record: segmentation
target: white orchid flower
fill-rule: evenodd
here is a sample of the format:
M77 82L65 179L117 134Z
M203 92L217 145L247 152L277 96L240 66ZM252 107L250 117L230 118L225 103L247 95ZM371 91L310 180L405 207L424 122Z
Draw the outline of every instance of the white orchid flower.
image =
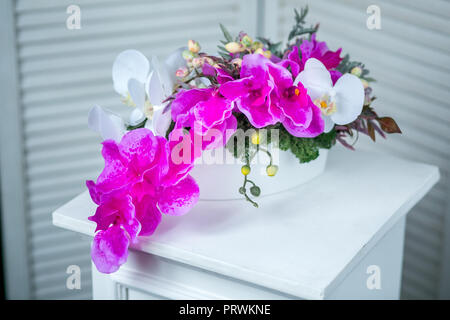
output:
M306 89L314 104L320 108L325 124L324 132L328 132L332 130L334 124L343 125L347 124L353 121L361 114L364 101L364 89L361 80L357 77L348 73L341 76L333 86L331 75L324 65L318 59L311 58L306 61L304 69L296 78L294 84L297 85L300 81Z
M186 63L182 56L182 51L185 49L179 49L174 52L162 63L160 63L157 57L153 55L151 62L151 71L146 83L145 89L149 100L149 105L144 109L144 113L148 118L152 117L152 121L147 121L146 126L157 135L165 136L166 132L170 125L171 121L171 116L170 112L164 112L166 105L164 102L173 92L173 88L176 81L176 71L178 68L186 65Z
M125 124L120 116L108 111L97 105L90 109L88 116L88 124L89 128L96 132L100 133L104 140L111 139L116 140L114 141L119 142L126 131Z
M145 86L150 70L150 64L147 58L140 52L136 50L127 50L120 53L116 58L113 64L112 73L113 83L115 91L119 93L127 102L140 108L143 108L145 101Z
M154 134L164 136L170 124L170 112L163 113L165 106L164 100L172 94L173 88L176 80L175 73L178 68L184 66L186 63L182 56L182 51L186 48L180 48L171 54L163 63L159 63L158 59L154 55L150 62L141 52L134 50L127 50L119 54L114 63L112 73L115 91L121 94L126 103L136 107L130 115L129 121L130 125L137 125L147 118L145 126L154 132Z

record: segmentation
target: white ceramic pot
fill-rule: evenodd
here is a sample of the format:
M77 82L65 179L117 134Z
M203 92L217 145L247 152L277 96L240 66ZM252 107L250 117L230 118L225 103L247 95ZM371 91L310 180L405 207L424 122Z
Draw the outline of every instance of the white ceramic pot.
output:
M299 163L299 160L289 151L279 151L278 155L273 153L274 157L274 164L277 164L279 168L277 173L274 177L269 177L266 172L266 168L269 163L270 159L265 152L259 152L257 157L251 162L251 172L247 177L256 183L261 189L261 194L259 198L269 195L282 192L296 187L320 175L325 169L328 152L328 149L321 149L320 154L318 158L308 163ZM227 149L215 149L215 151L208 150L204 152L202 157L191 171L191 175L195 178L200 188L200 200L229 200L242 199L243 197L238 191L242 185L244 177L241 172L241 168L244 163L238 159L235 159ZM225 159L232 159L232 164L222 162L221 164L216 163L211 159L225 157ZM247 184L248 190L252 184Z

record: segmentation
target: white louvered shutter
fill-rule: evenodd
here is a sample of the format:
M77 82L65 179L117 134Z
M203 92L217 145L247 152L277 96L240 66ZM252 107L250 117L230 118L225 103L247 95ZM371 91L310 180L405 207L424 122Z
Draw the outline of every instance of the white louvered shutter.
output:
M149 57L155 53L162 58L176 48L186 45L188 39L198 40L204 49L215 52L218 42L222 37L218 22L224 23L233 33L245 29L254 34L256 27L256 1L183 0L147 1L141 0L125 1L113 0L79 1L65 0L18 0L13 2L15 14L16 41L19 71L20 101L23 111L24 149L26 186L27 228L31 277L31 297L39 299L62 298L91 298L89 245L87 241L80 241L77 235L52 226L51 219L52 211L85 189L85 179L95 179L103 165L100 153L100 138L87 128L87 113L90 107L97 104L121 113L127 111L112 87L111 70L113 60L119 52L131 48L140 50ZM82 272L82 291L66 290L66 267L73 264L80 265ZM75 3L81 7L81 30L68 30L66 26L66 7Z
M385 142L380 137L375 145L366 139L357 144L416 161L420 161L440 166L441 180L433 190L410 213L407 220L402 286L402 298L410 299L421 298L437 298L446 291L444 287L448 276L448 259L448 249L450 234L448 194L450 190L449 170L450 138L450 3L446 1L420 1L382 0L378 1L344 0L337 1L327 0L305 1L282 0L278 1L266 1L265 20L265 35L285 40L294 20L293 8L300 8L309 2L310 10L307 20L312 23L320 22L318 39L327 42L333 50L343 47L343 53L349 53L352 59L364 62L377 82L373 85L374 93L378 98L373 104L380 115L389 115L395 118L403 131L403 135L391 135ZM367 6L377 4L381 10L381 30L369 30L366 26Z

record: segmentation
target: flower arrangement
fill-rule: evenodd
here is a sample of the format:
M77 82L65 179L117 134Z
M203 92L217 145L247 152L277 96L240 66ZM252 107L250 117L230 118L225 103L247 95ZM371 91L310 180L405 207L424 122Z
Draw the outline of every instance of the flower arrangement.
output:
M234 37L221 25L224 37L219 47L219 55L215 56L202 52L198 42L189 39L188 48L180 48L160 63L155 56L150 61L141 53L135 50L127 50L118 55L114 63L112 73L115 92L120 94L124 103L132 108L128 121L96 105L89 113L89 126L103 136L102 154L106 164L96 181L86 182L92 199L98 205L95 214L88 219L98 224L92 247L92 258L99 271L106 273L115 272L126 261L129 247L138 237L152 235L160 222L163 214L176 216L187 213L199 200L200 189L190 173L195 161L202 156L203 151L226 147L235 157L243 159L244 164L241 169L244 181L238 192L255 206L262 189L249 179L251 171L251 157L258 152L270 153L263 143L270 144L274 137L261 135L262 129L275 129L278 133L278 145L281 150L291 152L303 163L317 159L320 149L330 149L337 141L352 150L354 145L348 141L360 133L368 135L375 141L375 131L384 138L386 133L401 133L393 118L378 116L370 105L373 101L369 72L362 63L351 61L348 55L341 59L341 49L333 51L323 42L316 40L318 25L307 27L305 22L306 8L295 12L295 24L289 35L286 47L263 38L255 40L243 32ZM240 147L230 143L238 129L254 131ZM266 169L267 176L275 176L279 169L271 160Z

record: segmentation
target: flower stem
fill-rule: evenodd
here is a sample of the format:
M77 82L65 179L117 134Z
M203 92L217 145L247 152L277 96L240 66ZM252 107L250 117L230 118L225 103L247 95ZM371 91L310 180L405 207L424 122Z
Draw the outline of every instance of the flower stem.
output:
M258 204L249 197L246 191L245 187L247 183L248 182L252 183L255 187L255 183L252 181L246 178L248 177L246 176L245 175L243 187L245 191L244 194L245 199L251 203L257 208L258 208Z
M270 160L269 166L270 164L271 166L273 161L271 153L266 149L258 146L258 149L264 152L269 156Z
M246 174L245 176L244 174L244 181L242 186L240 189L240 193L242 193L247 201L248 201L253 204L254 207L258 208L258 204L254 201L248 196L246 187L247 183L251 183L255 188L256 186L256 185L253 181L248 179ZM250 158L247 154L246 159L246 164L249 168L250 166Z

